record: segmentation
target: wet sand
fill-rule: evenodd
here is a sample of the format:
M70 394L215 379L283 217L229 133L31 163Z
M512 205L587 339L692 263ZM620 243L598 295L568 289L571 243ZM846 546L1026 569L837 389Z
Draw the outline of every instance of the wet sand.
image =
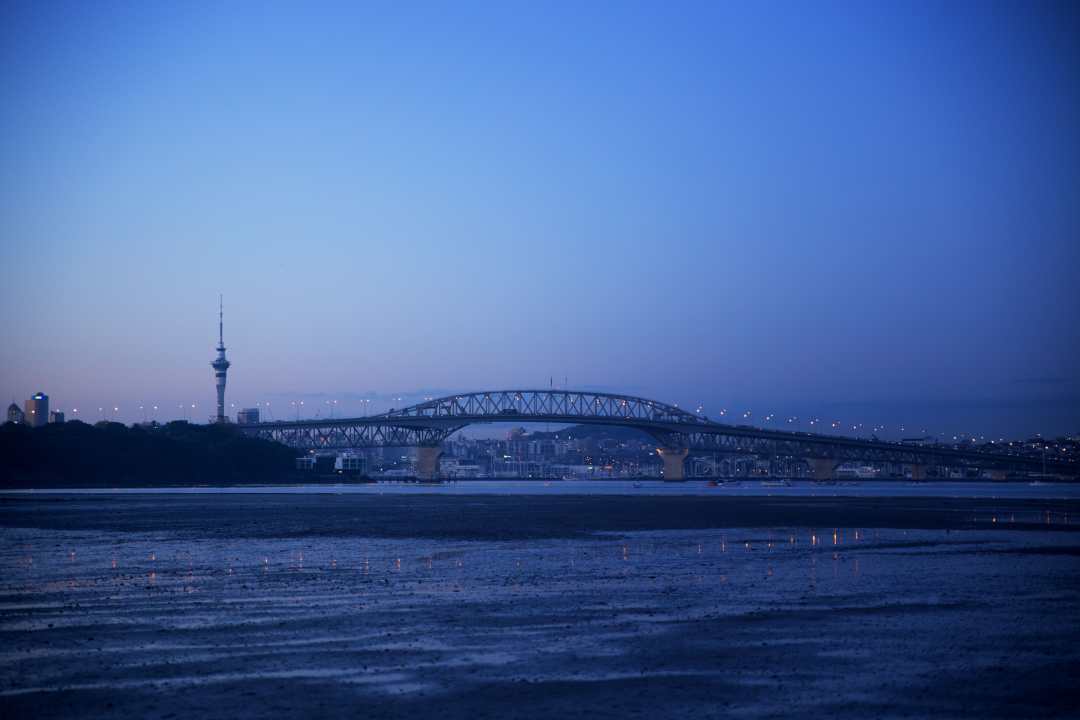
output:
M1076 717L1080 665L1080 504L1075 501L834 498L345 495L125 496L0 497L0 714L4 717L502 717L769 717L813 714L834 717Z

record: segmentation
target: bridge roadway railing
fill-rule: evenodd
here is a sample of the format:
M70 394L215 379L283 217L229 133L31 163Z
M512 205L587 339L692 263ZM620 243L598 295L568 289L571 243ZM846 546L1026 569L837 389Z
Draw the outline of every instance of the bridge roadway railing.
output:
M653 436L659 448L762 456L833 460L837 463L850 461L933 466L960 466L993 470L1038 472L1044 468L1040 459L1009 454L907 444L724 424L657 402L625 396L555 391L503 391L452 396L366 418L285 421L238 426L244 433L283 443L300 450L358 449L380 447L434 447L461 428L471 424L499 422L541 422L566 425L598 424L636 428ZM1051 461L1045 464L1046 471L1076 475L1080 473L1076 462Z

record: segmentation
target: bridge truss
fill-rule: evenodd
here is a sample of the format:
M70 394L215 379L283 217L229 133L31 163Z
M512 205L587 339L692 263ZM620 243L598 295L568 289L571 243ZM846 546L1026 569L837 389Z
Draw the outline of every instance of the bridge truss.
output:
M662 450L784 457L843 462L887 463L926 466L958 466L990 470L1038 472L1043 467L1038 460L1024 456L787 431L712 422L706 416L657 401L619 394L554 390L509 390L453 395L363 418L307 420L262 423L238 427L242 432L306 451L392 447L436 447L459 429L472 424L502 422L540 422L556 424L599 424L634 428L651 435ZM1080 468L1072 462L1054 461L1046 464L1048 470L1077 476Z

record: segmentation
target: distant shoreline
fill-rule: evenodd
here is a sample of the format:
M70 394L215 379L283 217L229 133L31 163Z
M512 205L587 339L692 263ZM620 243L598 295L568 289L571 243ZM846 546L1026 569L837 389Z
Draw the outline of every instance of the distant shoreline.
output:
M830 488L857 487L869 484L884 484L909 487L929 487L960 484L1001 486L1080 485L1080 481L1066 478L993 480L982 478L957 478L942 480L913 481L901 478L861 479L847 479L832 481L817 481L804 478L744 478L716 480L708 478L691 478L681 481L669 482L653 477L563 479L559 478L441 478L437 480L423 480L414 476L368 477L361 479L349 479L345 477L298 476L287 480L240 482L233 481L211 482L129 482L91 486L14 484L0 487L0 492L17 491L79 492L84 491L105 492L111 490L133 490L198 489L320 487L357 487L379 485L428 485L506 483L539 484L566 483L640 483L661 484L672 487L702 485L717 482L718 487L741 485L745 487L761 486L765 489L783 489L761 483L780 482L793 486Z
M367 499L383 496L397 499L428 497L440 503L467 497L487 500L501 497L530 507L549 501L570 500L605 503L623 500L665 501L683 500L702 505L716 502L732 504L764 500L784 502L796 507L819 501L846 502L873 502L886 501L905 506L930 502L1005 502L1076 503L1080 509L1080 483L999 483L946 482L921 484L871 481L822 485L806 480L783 485L754 482L716 485L700 481L669 483L661 481L572 481L542 482L523 480L467 480L437 483L396 480L376 483L308 483L206 484L81 488L48 487L0 489L0 505L29 502L36 498L46 502L74 502L79 499L158 498L164 506L185 500L213 503L228 498L286 498L325 497ZM1080 520L1080 511L1069 511L1074 523Z

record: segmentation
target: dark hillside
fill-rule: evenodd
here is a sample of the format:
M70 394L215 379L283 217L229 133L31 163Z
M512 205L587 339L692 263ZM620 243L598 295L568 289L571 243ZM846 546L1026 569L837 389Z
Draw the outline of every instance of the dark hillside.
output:
M293 473L295 451L278 444L245 437L229 427L172 422L162 426L145 427L103 422L93 426L77 421L34 428L9 423L0 427L0 488L55 487L114 487L128 485L262 483L287 480Z

